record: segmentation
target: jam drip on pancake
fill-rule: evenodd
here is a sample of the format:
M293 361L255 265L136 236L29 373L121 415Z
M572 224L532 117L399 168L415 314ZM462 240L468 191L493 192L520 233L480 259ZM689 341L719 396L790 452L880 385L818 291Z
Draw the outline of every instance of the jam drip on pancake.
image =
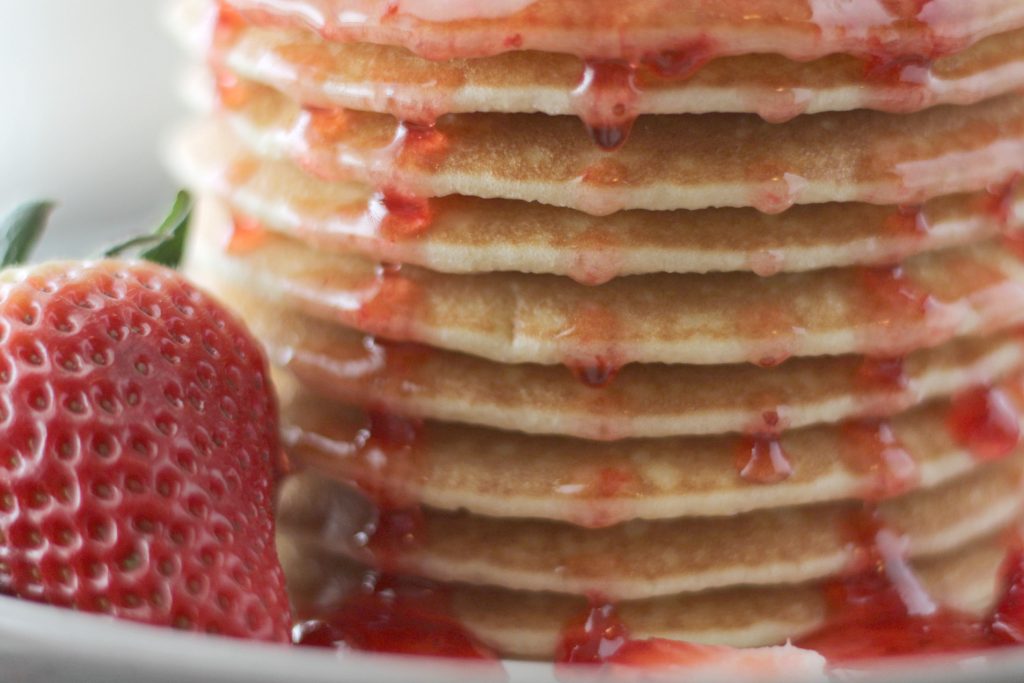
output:
M560 664L593 665L607 663L629 639L629 632L619 616L615 605L597 596L591 596L589 608L575 618L563 629L554 659Z
M1024 603L1020 597L1024 589L1024 562L1016 540L1008 554L1003 571L1001 598L989 616L979 618L936 604L923 588L904 558L905 542L896 532L887 528L874 509L869 506L852 517L850 527L851 540L860 550L862 571L829 584L825 591L831 615L823 627L797 641L796 646L819 651L833 666L890 656L910 656L978 651L1008 645L1020 645L1024 620Z
M1018 409L1002 389L993 387L978 387L955 396L947 418L947 424L950 432L956 441L968 449L978 459L984 461L1001 459L1014 451L1020 442L1020 417Z
M427 581L372 573L368 573L356 590L336 604L324 607L316 617L295 625L292 638L297 645L325 648L342 648L381 653L428 656L466 660L480 660L494 662L495 668L500 668L495 653L472 635L452 614L449 596L443 588Z
M679 81L688 79L713 57L713 49L707 41L702 40L688 46L662 52L645 54L639 62L594 59L586 60L579 84L572 94L575 112L580 117L595 143L605 151L615 151L624 145L638 116L637 104L640 93L638 73L642 70L658 78Z
M771 484L783 481L793 475L793 467L786 454L778 435L768 434L742 436L737 447L736 468L740 477L749 482L760 484Z
M615 347L616 332L621 326L615 313L606 307L596 304L586 304L576 310L567 328L560 333L559 337L571 339L583 346L591 349L604 345L605 349L599 348L592 355L585 352L576 357L566 359L565 364L579 381L586 386L593 389L604 389L610 386L625 365L621 360L621 354Z
M250 252L260 248L266 242L268 235L266 228L258 221L250 217L235 213L232 217L231 231L224 246L229 253L238 254Z
M739 476L746 481L757 484L769 484L778 483L787 479L793 474L794 469L782 445L780 437L785 425L778 408L765 411L747 435L741 436L736 447L735 467ZM781 404L778 400L772 400L773 405Z
M910 491L918 484L920 476L917 461L900 443L888 421L875 419L848 422L842 426L844 440L841 456L850 470L867 477L867 483L862 495L865 500L881 500L894 497Z
M389 570L396 566L400 557L417 547L423 541L426 531L424 514L418 501L402 495L399 489L387 486L387 482L407 481L418 476L423 428L422 421L393 414L383 410L370 410L367 416L367 425L357 436L354 450L356 457L362 459L365 465L361 470L367 474L354 483L375 505L374 513L354 539L355 545L365 549L378 569Z

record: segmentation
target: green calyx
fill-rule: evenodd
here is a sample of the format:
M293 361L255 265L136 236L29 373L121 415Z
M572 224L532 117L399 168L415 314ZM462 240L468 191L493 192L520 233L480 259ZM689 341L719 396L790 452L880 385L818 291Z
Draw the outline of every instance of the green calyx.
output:
M33 252L45 229L55 205L49 201L37 201L24 204L18 207L0 222L0 249L2 253L0 260L0 267L8 267L25 263Z
M193 203L190 194L181 190L177 195L174 203L166 218L153 233L133 238L125 242L107 249L101 254L106 258L112 258L134 253L140 258L175 269L180 263L183 255L187 233L193 210Z
M158 228L150 234L136 237L104 250L101 255L105 258L132 256L173 268L178 266L183 255L187 233L193 210L193 203L190 194L180 190L170 211ZM27 263L46 228L55 204L49 201L27 202L18 207L0 222L0 267L8 267Z

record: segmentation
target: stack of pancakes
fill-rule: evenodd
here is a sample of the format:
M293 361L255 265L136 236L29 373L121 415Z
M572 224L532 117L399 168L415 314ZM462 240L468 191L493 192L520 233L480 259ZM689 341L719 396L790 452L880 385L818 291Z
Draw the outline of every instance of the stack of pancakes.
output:
M176 23L209 68L191 90L208 111L174 145L175 168L203 197L191 247L189 274L236 308L265 343L278 370L287 442L298 469L281 500L282 552L299 612L314 614L370 568L427 579L443 587L453 613L476 635L505 655L550 658L564 628L593 602L614 604L631 634L743 646L778 643L810 632L830 616L824 589L865 568L881 533L861 534L865 518L900 542L880 555L907 564L934 601L960 609L982 611L994 601L1006 538L1024 503L1018 442L1024 362L1024 264L1019 259L1024 144L1024 5L1013 0L670 2L597 3L590 0L506 0L490 2L197 0L181 4Z

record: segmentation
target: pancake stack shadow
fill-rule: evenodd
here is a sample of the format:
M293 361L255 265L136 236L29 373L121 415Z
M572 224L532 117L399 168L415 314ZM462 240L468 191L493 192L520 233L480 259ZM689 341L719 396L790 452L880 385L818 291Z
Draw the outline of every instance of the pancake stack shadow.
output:
M835 615L834 587L896 562L935 603L979 614L997 598L1006 535L1022 512L1020 418L1024 402L1024 262L1020 261L1024 154L1024 10L999 0L973 3L971 11L901 9L841 31L850 17L808 17L806 0L786 0L759 21L730 23L730 9L708 18L688 3L638 2L625 27L610 9L576 0L521 2L501 16L484 18L386 14L370 1L364 21L332 22L343 2L185 1L174 22L204 67L189 78L189 93L204 113L173 144L174 169L202 196L187 272L237 310L264 342L276 367L290 455L296 466L280 502L281 550L300 617L341 606L368 571L423 580L474 635L503 655L551 659L566 629L595 609L614 609L631 634L740 646L773 645L811 633ZM581 18L555 36L561 11Z

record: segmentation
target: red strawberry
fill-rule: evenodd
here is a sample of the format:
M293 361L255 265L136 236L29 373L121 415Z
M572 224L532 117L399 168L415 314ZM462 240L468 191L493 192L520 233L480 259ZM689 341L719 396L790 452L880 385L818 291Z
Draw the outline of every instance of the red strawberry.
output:
M241 637L288 642L290 613L274 544L273 491L281 465L276 404L262 350L240 322L172 270L142 262L101 261L90 263L62 263L0 272L0 590L23 598L160 625Z

